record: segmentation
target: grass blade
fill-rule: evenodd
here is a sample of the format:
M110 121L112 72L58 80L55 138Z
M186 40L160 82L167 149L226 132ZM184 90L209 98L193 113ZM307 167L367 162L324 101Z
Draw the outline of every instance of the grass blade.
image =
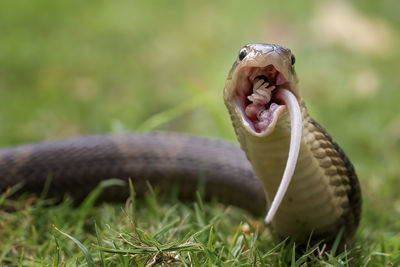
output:
M346 228L342 227L339 231L332 246L331 252L332 256L335 256L336 253L341 240L344 232L344 229Z
M175 225L182 220L179 218L175 219L174 221L167 225L163 227L158 232L153 235L154 238L157 239L163 234L169 230Z
M86 260L87 266L91 267L95 267L94 262L88 250L87 249L80 241L66 233L60 230L56 227L54 227L58 232L72 240L82 251L84 253Z
M97 223L95 221L95 229L97 240L98 245L99 247L103 246L102 239L101 241L100 234ZM100 258L103 266L106 267L105 261L104 254L102 250L99 250Z
M138 126L136 130L141 131L150 131L154 130L158 128L162 125L178 117L183 115L185 113L196 108L196 107L200 105L199 100L196 98L190 99L192 100L182 102L182 103L171 108L160 112L152 116L148 119L143 122L140 126Z
M122 180L118 179L109 179L101 182L96 187L83 202L81 205L81 209L83 210L87 210L93 207L96 201L104 189L111 186L125 186L126 183Z
M136 208L135 192L134 189L133 184L131 179L129 179L129 190L130 196L131 212L131 216L132 220L135 220Z
M58 242L56 238L53 239L55 239L56 247L56 251L53 263L53 267L58 267L59 265L59 260L60 248Z

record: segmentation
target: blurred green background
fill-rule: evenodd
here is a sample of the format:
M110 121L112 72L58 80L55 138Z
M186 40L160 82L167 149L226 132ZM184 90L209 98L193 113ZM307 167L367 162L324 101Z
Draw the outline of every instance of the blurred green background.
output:
M351 158L359 174L364 192L364 215L360 234L371 238L385 228L384 236L400 240L400 134L400 54L399 50L400 12L400 0L338 1L306 1L301 4L278 1L153 1L52 1L48 0L26 1L4 1L0 3L0 145L5 146L84 134L130 131L168 130L186 132L199 135L235 139L222 99L222 92L227 74L241 46L247 43L260 42L277 43L291 48L297 59L296 65L302 94L312 116L326 128Z

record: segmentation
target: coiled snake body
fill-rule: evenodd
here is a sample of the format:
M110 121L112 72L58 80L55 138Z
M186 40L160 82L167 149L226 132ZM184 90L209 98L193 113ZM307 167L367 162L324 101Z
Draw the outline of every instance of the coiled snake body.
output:
M242 49L229 74L224 91L224 100L230 114L234 128L243 151L236 145L221 141L166 133L88 136L21 146L0 150L0 193L17 183L23 183L22 192L40 193L47 179L51 178L49 195L59 197L67 193L78 199L85 197L100 181L111 178L133 179L135 190L139 196L147 189L146 181L165 190L171 189L174 181L178 183L181 197L192 198L200 180L204 181L206 197L216 196L222 201L240 206L255 214L262 214L266 209L266 199L270 210L266 219L276 236L281 238L294 237L300 242L306 242L310 235L316 240L332 241L343 226L345 241L351 240L360 220L361 196L359 185L353 166L340 148L316 122L310 118L298 91L294 67L294 57L288 49L276 45L252 44ZM126 188L116 187L107 189L103 197L110 200L124 199L129 195Z

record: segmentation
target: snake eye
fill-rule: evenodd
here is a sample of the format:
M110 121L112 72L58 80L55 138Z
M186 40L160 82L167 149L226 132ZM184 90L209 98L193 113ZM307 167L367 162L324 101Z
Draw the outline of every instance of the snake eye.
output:
M294 55L292 53L291 55L291 64L294 65L296 60Z
M239 56L238 57L241 62L247 55L247 51L246 48L242 48L239 53Z

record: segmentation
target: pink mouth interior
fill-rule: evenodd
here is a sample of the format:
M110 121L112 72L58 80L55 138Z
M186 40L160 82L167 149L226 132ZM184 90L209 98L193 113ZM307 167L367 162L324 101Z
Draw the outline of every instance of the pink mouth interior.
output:
M237 94L237 101L242 111L246 121L248 122L255 132L260 133L267 130L274 118L274 116L279 107L284 106L284 103L275 97L276 93L284 86L288 84L287 80L284 77L273 65L268 65L264 67L255 67L245 68L240 71L236 90Z

